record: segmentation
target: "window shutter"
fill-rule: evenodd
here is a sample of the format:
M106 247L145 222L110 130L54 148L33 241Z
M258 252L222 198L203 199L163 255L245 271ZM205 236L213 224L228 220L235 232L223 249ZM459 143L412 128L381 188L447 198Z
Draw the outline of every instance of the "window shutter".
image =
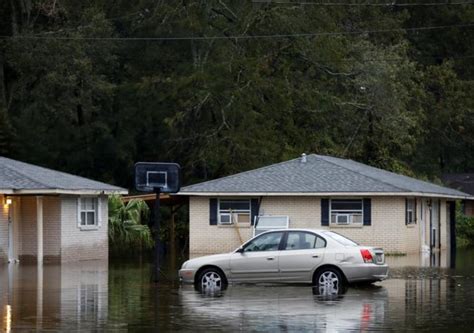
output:
M321 225L324 226L329 226L329 199L321 199Z
M408 225L408 198L406 198L405 201L405 225Z
M363 201L363 225L368 226L372 225L371 224L371 199L369 198L364 198Z
M218 201L216 198L212 198L209 200L210 206L209 217L209 221L210 225L217 225L217 212L218 206L217 208Z
M259 211L258 199L251 199L251 225L254 225L256 216L258 216L259 212L258 209Z

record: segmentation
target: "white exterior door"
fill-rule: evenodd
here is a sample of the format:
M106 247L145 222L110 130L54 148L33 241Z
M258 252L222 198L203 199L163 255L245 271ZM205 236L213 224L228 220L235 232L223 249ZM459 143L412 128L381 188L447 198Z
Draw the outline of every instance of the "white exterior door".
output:
M433 249L438 249L439 247L440 242L439 235L440 213L439 208L439 201L435 199L432 201L431 214L431 222L430 247Z

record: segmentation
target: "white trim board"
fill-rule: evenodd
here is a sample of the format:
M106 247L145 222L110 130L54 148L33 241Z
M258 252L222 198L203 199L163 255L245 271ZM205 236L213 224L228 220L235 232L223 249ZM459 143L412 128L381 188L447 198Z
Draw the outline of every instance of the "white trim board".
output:
M306 197L310 196L321 197L395 197L424 197L435 198L458 199L474 200L474 196L451 195L434 193L412 192L187 192L183 191L176 194L178 195L187 196L203 196L207 197L222 196L232 197L269 196L277 196L275 197L289 196L296 197L294 196Z
M20 190L14 190L5 194L35 194L39 195L44 194L62 194L83 195L97 195L124 194L128 194L128 191L124 189L112 190L75 190L53 189L24 189Z

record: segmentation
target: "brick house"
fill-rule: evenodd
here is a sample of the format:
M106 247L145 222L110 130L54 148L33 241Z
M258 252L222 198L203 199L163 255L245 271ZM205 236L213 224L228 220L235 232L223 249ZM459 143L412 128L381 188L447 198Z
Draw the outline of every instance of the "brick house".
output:
M103 183L6 158L0 156L0 262L12 261L63 262L90 259L103 259L108 257L108 207L107 196L114 193L126 194L127 190Z
M431 250L436 251L454 248L454 201L461 199L474 199L469 195L459 191L372 167L350 160L327 156L303 154L300 158L182 188L179 194L189 196L190 255L209 254L233 250L252 236L263 220L268 228L273 223L280 228L286 225L280 223L286 221L289 228L320 228L333 230L363 244L383 247L387 252L414 253Z

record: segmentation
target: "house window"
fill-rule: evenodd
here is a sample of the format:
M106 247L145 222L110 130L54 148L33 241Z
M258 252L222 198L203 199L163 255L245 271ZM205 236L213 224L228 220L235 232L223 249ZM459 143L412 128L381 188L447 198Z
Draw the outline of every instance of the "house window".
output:
M98 224L97 213L97 209L98 205L97 198L91 197L80 197L79 208L80 226L97 226Z
M250 223L251 207L250 200L246 199L247 200L219 200L219 209L218 213L219 219L219 224Z
M363 199L333 199L330 204L330 208L331 224L338 225L362 224L363 220Z
M416 222L416 200L413 198L411 198L406 200L406 224L415 224Z

